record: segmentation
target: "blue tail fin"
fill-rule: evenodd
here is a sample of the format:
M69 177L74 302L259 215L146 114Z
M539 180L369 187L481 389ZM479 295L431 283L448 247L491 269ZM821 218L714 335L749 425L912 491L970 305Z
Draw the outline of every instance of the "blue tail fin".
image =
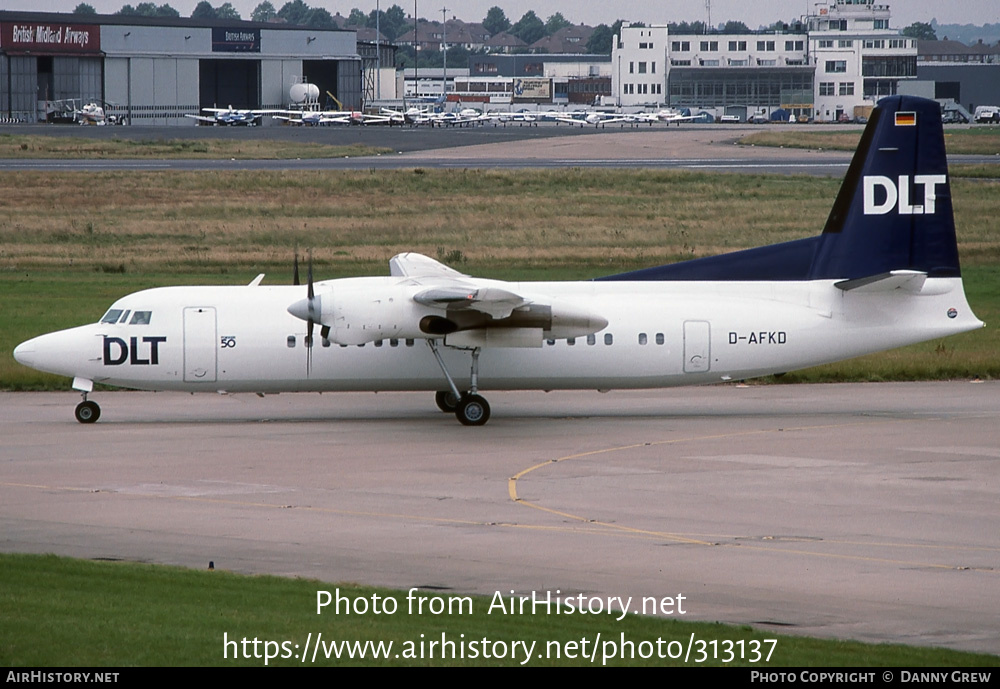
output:
M731 281L764 280L853 279L883 274L897 269L925 272L931 277L958 277L960 272L940 110L936 101L904 96L884 98L873 111L821 236L606 277L601 280L708 280Z
M940 107L935 101L911 97L897 96L882 100L873 112L820 239L809 274L810 278L859 278L902 269L925 272L931 277L958 277L960 273Z

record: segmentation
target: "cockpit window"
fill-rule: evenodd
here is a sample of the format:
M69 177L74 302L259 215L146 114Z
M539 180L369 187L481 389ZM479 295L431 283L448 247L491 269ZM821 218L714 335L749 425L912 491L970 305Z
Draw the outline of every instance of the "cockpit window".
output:
M146 325L150 323L151 319L151 311L133 311L129 309L111 309L101 318L100 323L113 324Z

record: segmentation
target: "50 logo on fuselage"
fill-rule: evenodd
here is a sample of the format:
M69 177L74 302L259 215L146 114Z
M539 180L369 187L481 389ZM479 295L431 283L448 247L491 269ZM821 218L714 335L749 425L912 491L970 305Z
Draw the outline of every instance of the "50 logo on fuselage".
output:
M899 175L898 184L888 177L876 175L863 177L864 215L884 215L898 207L899 215L927 215L935 213L937 196L936 187L946 183L946 175L941 174L933 175L913 175L912 186L914 192L918 187L923 189L923 204L911 203L911 180L909 175Z
M159 356L158 347L168 339L164 336L132 337L127 340L117 337L103 336L103 363L107 366L114 366L123 364L127 362L133 365L157 365Z

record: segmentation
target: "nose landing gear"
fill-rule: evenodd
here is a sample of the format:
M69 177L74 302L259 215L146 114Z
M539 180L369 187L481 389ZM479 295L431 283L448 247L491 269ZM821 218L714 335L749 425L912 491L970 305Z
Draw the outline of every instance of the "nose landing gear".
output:
M85 424L95 423L99 418L101 413L99 405L95 402L87 400L87 392L82 392L83 401L79 403L75 409L75 417L78 422Z

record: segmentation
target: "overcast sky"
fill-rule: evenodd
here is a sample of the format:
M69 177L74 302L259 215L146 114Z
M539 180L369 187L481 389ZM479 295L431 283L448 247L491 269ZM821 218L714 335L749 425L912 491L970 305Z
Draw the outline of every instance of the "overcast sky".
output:
M595 25L601 23L611 24L618 18L649 23L707 20L706 0L619 0L611 3L562 0L457 0L453 2L418 0L416 5L418 16L440 20L443 7L450 7L448 14L467 21L481 21L490 7L499 5L513 23L530 9L543 19L559 11L571 22ZM928 22L936 18L939 23L1000 23L1000 0L888 0L892 13L892 26L899 28L915 22ZM755 2L744 0L711 0L711 20L713 25L730 20L742 21L752 28L779 20L787 21L808 12L815 3L804 0L770 0ZM0 0L0 9L63 12L70 12L81 0ZM333 14L339 12L346 16L354 6L368 12L376 7L376 0L305 0L310 7L324 7ZM87 0L100 13L113 13L125 4L124 0ZM230 0L246 20L261 0ZM188 17L199 0L170 0L169 4ZM379 6L383 9L398 3L410 16L414 10L414 0L380 0ZM286 0L270 0L279 9ZM208 0L214 6L220 6L225 0ZM134 5L143 0L131 0L130 4ZM165 0L156 0L157 6Z

